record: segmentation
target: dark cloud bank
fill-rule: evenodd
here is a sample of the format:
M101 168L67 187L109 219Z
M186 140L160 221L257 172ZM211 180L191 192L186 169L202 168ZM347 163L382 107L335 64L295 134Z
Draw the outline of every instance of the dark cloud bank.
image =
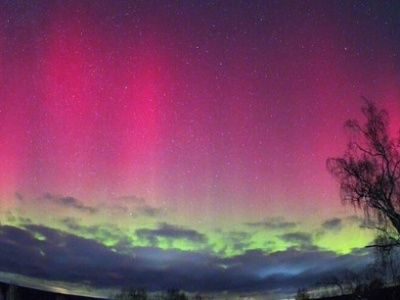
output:
M83 204L77 199L73 197L69 196L57 196L49 193L45 193L42 197L43 201L44 200L50 201L62 206L67 207L71 207L75 209L80 210L84 212L90 213L92 214L97 212L97 209Z
M140 286L152 291L164 290L171 287L179 287L187 291L197 291L205 293L228 291L233 292L266 292L270 291L293 292L299 287L309 285L337 272L350 268L359 269L368 264L368 256L360 250L347 255L338 255L332 252L315 249L290 248L281 252L267 253L256 249L233 257L219 257L207 251L197 251L165 250L154 247L133 247L122 242L111 248L97 242L43 226L29 224L21 228L6 226L0 226L0 263L3 271L44 280L83 284L96 288L119 288L131 286ZM141 231L146 236L152 234L171 237L177 234L178 238L184 236L190 239L201 240L205 237L194 231L181 231L177 228L163 223L155 232ZM289 238L305 238L298 236Z

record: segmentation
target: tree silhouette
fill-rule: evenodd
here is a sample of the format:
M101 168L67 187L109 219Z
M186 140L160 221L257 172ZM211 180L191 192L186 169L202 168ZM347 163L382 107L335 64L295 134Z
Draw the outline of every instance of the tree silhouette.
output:
M375 226L387 235L388 239L386 246L399 246L400 228L400 167L399 138L393 139L389 133L389 118L386 110L378 110L373 103L364 98L366 105L362 108L362 112L366 118L366 123L362 125L356 120L348 120L345 125L351 134L351 138L348 144L346 153L341 157L327 159L327 167L331 174L339 180L342 201L351 203L357 208L363 209L369 220L370 212L374 212L375 220ZM373 245L379 247L381 245Z
M168 289L164 295L163 300L188 300L188 298L184 292L179 290L180 289L173 288L172 289Z
M355 289L354 294L356 297L356 299L362 299L371 300L380 299L382 298L381 291L384 286L382 280L378 279L374 279L368 283L363 285L363 284L358 285Z
M374 253L375 253L375 262L374 275L381 273L381 277L389 281L399 283L400 275L400 251L399 247L394 247L390 246L391 240L385 235L380 234L375 238L374 242L376 246Z
M196 294L193 299L196 300L202 300L203 298L200 294Z
M147 292L144 290L146 289L141 288L135 289L137 288L130 288L124 290L116 296L116 300L146 300L148 299Z
M298 289L295 299L296 300L303 300L310 299L310 296L307 290L308 289L303 288L299 288L301 289Z

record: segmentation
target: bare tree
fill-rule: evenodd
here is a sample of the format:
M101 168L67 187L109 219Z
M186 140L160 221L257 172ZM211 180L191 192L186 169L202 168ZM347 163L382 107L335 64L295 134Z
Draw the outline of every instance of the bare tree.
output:
M200 294L196 294L193 299L196 300L202 300L203 298Z
M343 276L334 275L324 278L315 285L321 290L325 290L325 294L328 296L344 295L346 290L346 288L349 284L344 280Z
M176 288L170 288L172 289L168 289L164 295L163 300L188 300L188 298L184 292Z
M299 288L295 297L295 300L303 300L310 299L310 296L308 290L304 288L300 288L300 290Z
M344 124L351 134L346 153L341 157L327 159L327 168L340 183L341 198L343 202L352 204L357 208L364 210L368 220L372 211L374 218L375 226L387 235L386 246L399 246L400 228L400 169L399 138L391 138L389 131L389 118L386 110L378 110L374 104L364 98L366 105L362 107L362 111L367 121L363 124L356 120L349 120ZM375 245L379 247L383 245Z
M369 283L357 285L353 294L357 300L358 299L373 300L382 298L381 291L384 286L383 281L379 279L374 279L369 282Z
M146 290L142 288L128 288L130 289L125 289L116 296L116 300L147 300L148 298Z
M375 277L380 271L382 278L383 278L394 283L399 283L400 275L400 251L399 247L390 246L391 240L385 235L380 234L375 238L374 245L376 245L374 250L375 256L374 271Z

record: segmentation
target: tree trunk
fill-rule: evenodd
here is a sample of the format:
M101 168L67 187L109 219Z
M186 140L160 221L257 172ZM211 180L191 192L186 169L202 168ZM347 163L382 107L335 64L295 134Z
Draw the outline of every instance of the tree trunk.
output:
M394 228L396 229L398 237L400 237L400 215L398 213L394 212L393 213L388 215L389 219L391 222Z

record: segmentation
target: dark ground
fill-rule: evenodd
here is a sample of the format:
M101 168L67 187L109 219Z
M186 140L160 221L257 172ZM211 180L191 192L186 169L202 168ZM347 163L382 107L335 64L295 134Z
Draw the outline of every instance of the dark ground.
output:
M22 287L18 287L17 290L16 300L56 300L60 299L65 300L100 300L99 298L87 297L82 296L64 295L59 294L35 289ZM400 300L400 286L386 288L374 291L368 295L359 296L355 295L346 295L329 297L321 298L317 298L320 300ZM9 284L0 282L0 288L6 300L6 294L9 289Z
M368 293L370 294L361 295L357 295L353 294L349 295L336 296L324 298L318 298L321 300L400 300L400 286L394 286L396 287L391 287L385 288Z

